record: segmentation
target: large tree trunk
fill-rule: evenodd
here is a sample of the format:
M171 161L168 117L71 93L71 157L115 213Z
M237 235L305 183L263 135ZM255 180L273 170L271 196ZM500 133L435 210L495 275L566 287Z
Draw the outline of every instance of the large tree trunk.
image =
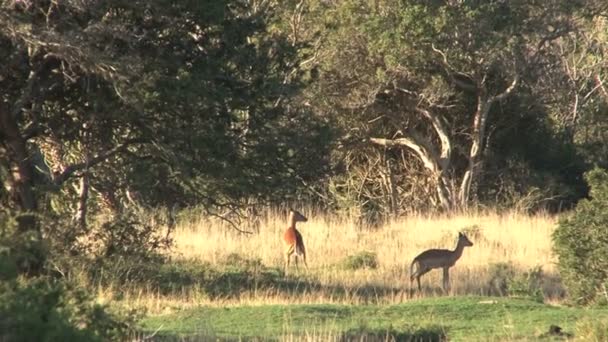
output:
M2 154L0 157L5 160L4 164L9 168L6 181L4 185L11 198L11 202L15 204L17 209L25 214L19 220L19 228L23 231L35 231L39 233L39 228L36 223L33 213L37 210L37 202L33 188L33 169L30 157L27 150L25 138L22 135L17 124L6 103L0 102L0 140L2 147Z

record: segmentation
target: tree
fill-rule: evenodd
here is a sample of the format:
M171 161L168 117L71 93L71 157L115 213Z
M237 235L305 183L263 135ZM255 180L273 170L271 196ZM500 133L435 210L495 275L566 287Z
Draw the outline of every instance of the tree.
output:
M300 86L299 77L289 77L298 61L294 46L281 34L266 34L266 25L273 14L271 9L257 8L246 1L159 1L37 1L4 1L0 9L0 62L5 65L0 74L1 99L0 104L0 172L4 179L1 202L16 212L34 214L41 212L62 216L73 214L86 235L86 210L106 206L116 213L129 199L150 205L201 205L210 210L232 209L250 196L268 200L295 193L297 186L292 178L315 179L325 157L317 153L327 139L319 139L328 130L300 107L291 105L290 99ZM25 231L40 231L34 215L22 215L21 228ZM298 167L308 161L308 168Z
M341 127L362 139L391 150L404 149L425 169L441 207L447 209L467 207L477 192L475 187L484 168L484 152L489 142L487 132L500 108L508 106L509 101L547 59L547 49L555 40L571 31L573 27L572 17L566 15L574 5L561 1L540 4L523 1L497 2L474 1L466 2L434 2L413 0L409 1L377 1L368 3L345 1L338 3L320 2L310 6L311 18L319 18L311 26L312 35L319 31L324 41L315 66L322 70L320 83L310 99L316 106L336 115Z

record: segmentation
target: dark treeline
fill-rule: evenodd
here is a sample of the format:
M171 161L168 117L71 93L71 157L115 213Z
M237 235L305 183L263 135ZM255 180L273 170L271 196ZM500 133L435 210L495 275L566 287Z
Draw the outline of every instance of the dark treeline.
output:
M47 234L40 218L62 221L73 241L87 232L87 219L105 211L115 218L130 207L173 208L197 207L221 216L255 206L298 202L351 213L371 221L416 211L459 210L477 206L531 210L569 208L587 193L582 174L593 166L608 167L606 56L608 49L607 5L603 1L583 0L519 1L446 1L414 0L337 1L210 0L200 1L63 1L7 0L0 2L0 173L3 183L0 193L3 215L16 218L17 230L40 236Z

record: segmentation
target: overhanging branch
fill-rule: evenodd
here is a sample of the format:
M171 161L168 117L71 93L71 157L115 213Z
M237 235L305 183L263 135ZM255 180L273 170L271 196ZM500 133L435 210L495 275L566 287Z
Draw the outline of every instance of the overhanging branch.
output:
M92 167L98 164L103 162L107 159L115 155L124 151L129 147L135 144L142 143L145 141L142 139L130 139L119 145L111 149L101 153L92 158L86 162L69 165L65 170L58 175L54 177L53 182L55 185L60 186L75 173L82 170L86 168Z
M437 161L433 159L431 155L424 146L424 145L415 141L415 138L404 137L400 138L393 139L377 138L370 138L369 141L374 144L382 146L391 147L407 147L415 152L423 163L426 168L430 170L434 173L438 171Z

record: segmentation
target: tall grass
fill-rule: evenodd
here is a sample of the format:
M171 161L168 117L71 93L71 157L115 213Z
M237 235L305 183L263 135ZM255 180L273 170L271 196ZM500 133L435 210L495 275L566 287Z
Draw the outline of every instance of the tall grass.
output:
M298 225L306 246L309 269L304 269L302 263L297 271L293 265L290 269L291 291L268 288L262 290L252 289L232 298L208 298L194 287L185 288L178 294L164 295L152 288L140 287L138 291L132 291L122 299L138 305L143 305L157 312L172 308L204 304L209 305L295 303L397 303L411 299L409 276L410 261L418 254L428 248L454 248L458 231L465 231L475 246L465 249L462 257L451 270L452 295L488 295L492 264L508 263L521 272L541 266L545 277L544 291L548 300L560 294L559 284L554 282L555 258L551 250L551 237L557 218L547 214L530 215L489 212L439 216L411 215L373 229L357 226L356 220L303 211L310 221ZM174 236L175 245L170 255L172 262L220 264L232 255L238 255L245 259L258 259L266 267L275 268L280 273L284 266L282 234L286 226L286 214L275 210L270 210L262 216L258 230L251 234L239 233L223 221L192 215L178 223ZM347 258L361 252L377 256L376 268L349 269L342 266ZM436 269L423 277L424 292L416 296L444 295L440 288L442 272ZM114 289L100 288L100 295L110 297Z

